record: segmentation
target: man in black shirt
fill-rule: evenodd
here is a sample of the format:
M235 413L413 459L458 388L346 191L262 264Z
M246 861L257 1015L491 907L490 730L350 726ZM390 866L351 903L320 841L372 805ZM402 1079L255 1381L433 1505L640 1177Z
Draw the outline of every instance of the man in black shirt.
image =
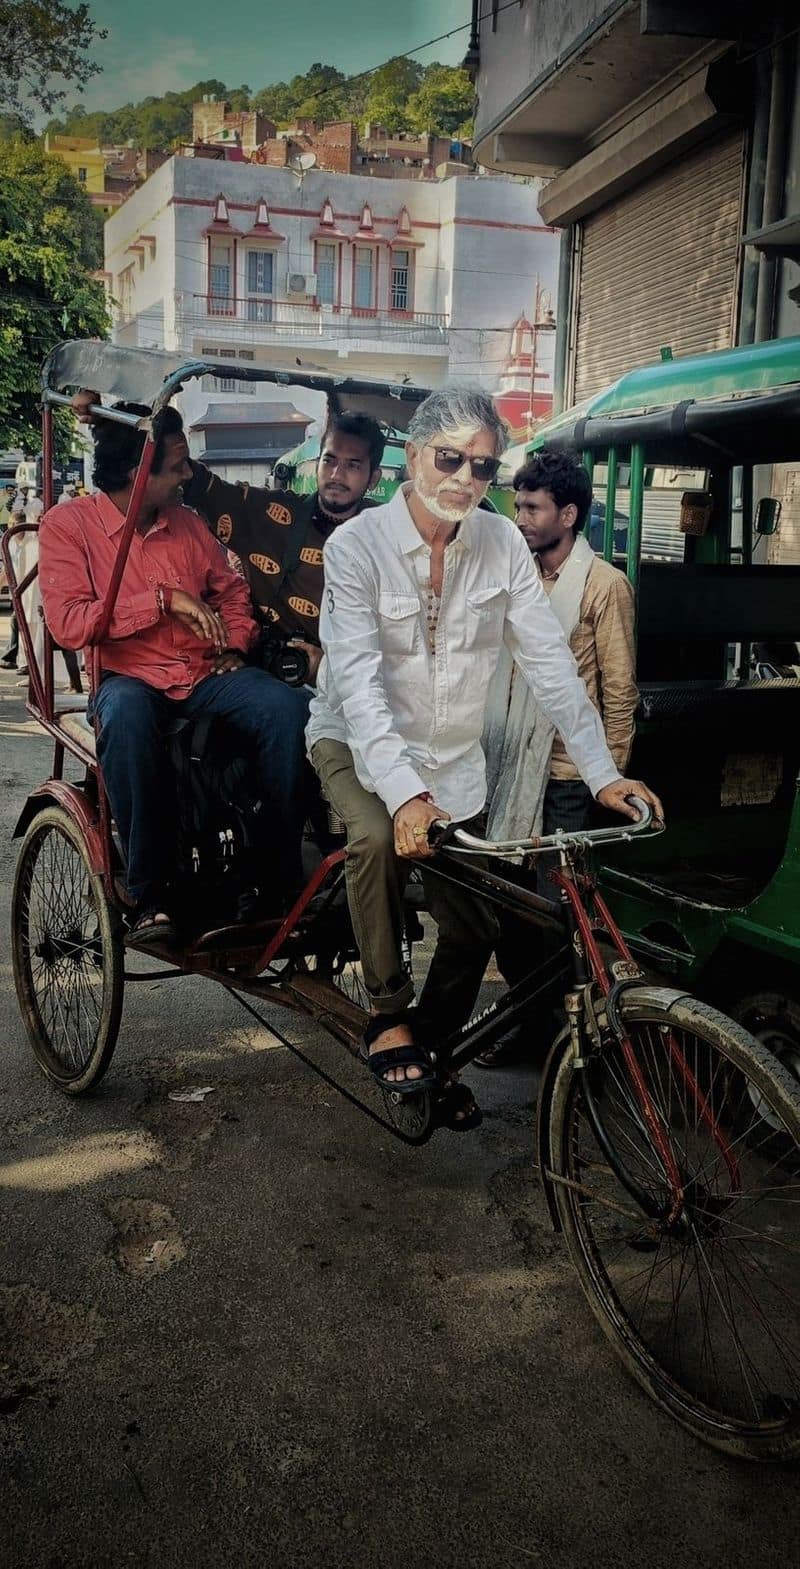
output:
M331 417L323 436L317 470L317 489L312 495L301 495L289 490L274 490L222 481L203 465L192 460L193 480L184 490L184 501L203 515L222 543L239 558L259 615L306 652L313 682L322 656L318 638L319 615L323 589L323 546L334 527L375 504L365 494L378 484L385 441L377 422L365 414L344 412ZM285 571L287 549L292 553L289 571Z

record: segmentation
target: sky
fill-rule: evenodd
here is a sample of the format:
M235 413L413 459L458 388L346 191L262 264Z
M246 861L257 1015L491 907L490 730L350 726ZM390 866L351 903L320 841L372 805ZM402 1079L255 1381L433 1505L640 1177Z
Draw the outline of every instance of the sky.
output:
M99 27L107 28L108 38L96 46L93 56L103 69L80 95L67 87L67 103L80 102L88 109L109 109L150 96L187 88L200 79L218 78L231 87L246 84L253 90L306 71L315 60L332 65L349 75L361 72L455 27L464 30L415 56L425 65L434 60L456 65L467 49L470 0L329 0L235 0L227 7L218 0L90 0L90 10Z

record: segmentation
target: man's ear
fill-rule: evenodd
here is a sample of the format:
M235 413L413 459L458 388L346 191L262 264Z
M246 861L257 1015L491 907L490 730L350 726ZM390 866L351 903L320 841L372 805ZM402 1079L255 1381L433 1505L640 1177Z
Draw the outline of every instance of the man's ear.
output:
M368 490L374 490L378 485L382 477L382 470L380 467L376 467L371 473L368 485Z
M418 450L415 444L408 440L405 444L406 462L409 475L412 479L416 471L418 460Z
M561 511L561 520L565 529L569 528L574 531L577 522L578 512L577 506L573 503L569 503Z

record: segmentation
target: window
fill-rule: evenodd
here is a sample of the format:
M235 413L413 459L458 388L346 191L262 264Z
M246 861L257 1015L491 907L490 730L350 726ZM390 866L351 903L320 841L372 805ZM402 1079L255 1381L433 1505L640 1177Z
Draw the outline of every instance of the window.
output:
M209 315L224 315L233 314L234 304L232 283L233 279L233 241L214 237L210 239L209 256Z
M273 320L273 303L274 253L270 250L247 250L246 266L247 320L268 322Z
M86 183L87 179L87 167L79 167L77 173L78 182Z
M317 299L322 304L333 306L337 303L336 275L337 271L337 245L333 243L321 242L317 244L316 259L317 287Z
M410 251L395 249L392 254L391 293L391 307L393 311L407 312L409 309Z
M373 310L374 304L375 251L369 247L355 247L353 303L355 309Z
M232 393L249 395L255 393L255 384L249 381L241 381L233 377L220 377L208 375L203 378L202 385L203 391L215 393Z

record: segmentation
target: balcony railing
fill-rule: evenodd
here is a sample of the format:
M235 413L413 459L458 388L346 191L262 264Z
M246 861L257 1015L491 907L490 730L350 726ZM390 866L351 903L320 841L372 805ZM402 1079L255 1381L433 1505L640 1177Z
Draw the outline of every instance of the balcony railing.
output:
M176 325L188 328L205 327L217 337L242 338L249 334L255 341L267 343L279 339L315 338L376 340L445 345L448 340L448 318L444 313L399 311L387 309L366 310L359 308L325 306L312 301L285 301L260 297L230 298L184 293L176 296Z

